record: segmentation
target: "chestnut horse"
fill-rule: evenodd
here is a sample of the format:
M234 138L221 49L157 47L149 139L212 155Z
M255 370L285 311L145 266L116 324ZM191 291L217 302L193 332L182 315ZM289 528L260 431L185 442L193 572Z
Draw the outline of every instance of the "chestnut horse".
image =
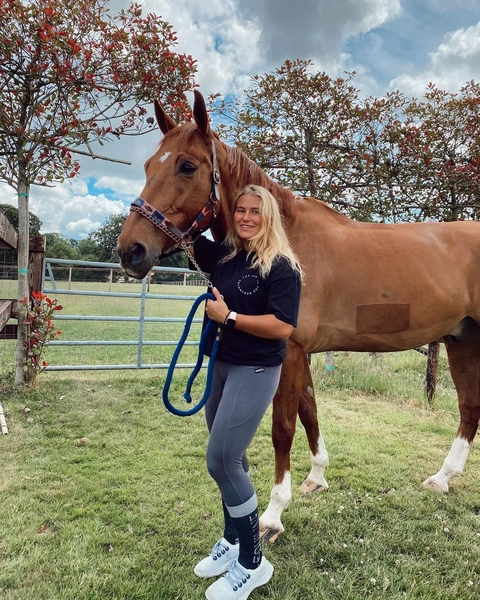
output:
M456 436L440 470L423 483L426 488L447 493L450 479L462 473L480 419L480 223L472 222L393 224L355 222L313 198L298 197L272 180L240 150L223 144L211 129L203 96L195 91L194 121L177 126L156 101L155 108L157 121L164 136L156 152L145 164L146 183L141 195L133 204L118 241L118 251L123 269L133 277L142 278L172 246L190 237L192 231L210 229L215 240L223 240L232 218L232 204L235 192L246 184L259 184L269 189L278 200L289 240L305 271L298 326L287 343L287 353L278 390L273 402L272 438L275 450L275 482L267 509L260 519L265 539L274 540L284 530L280 516L291 498L290 451L298 415L306 430L311 453L312 469L301 488L304 493L329 487L323 475L329 458L318 426L314 388L306 354L328 351L387 352L412 349L442 338L447 350L450 370L458 395L460 423Z

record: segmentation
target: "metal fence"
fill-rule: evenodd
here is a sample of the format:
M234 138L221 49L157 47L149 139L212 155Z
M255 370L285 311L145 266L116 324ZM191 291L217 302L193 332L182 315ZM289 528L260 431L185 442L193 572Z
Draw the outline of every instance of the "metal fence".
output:
M61 346L137 346L137 359L135 363L129 364L101 364L61 365L49 364L45 370L50 371L99 370L151 369L165 369L169 367L169 363L144 363L143 358L143 351L146 346L177 346L178 340L161 340L153 341L144 339L144 328L146 323L185 323L186 318L164 317L148 317L145 313L147 300L152 301L173 300L194 302L199 295L168 295L149 293L147 277L142 280L141 293L111 291L114 274L123 272L118 263L109 263L45 258L42 285L42 293L54 292L56 296L67 295L78 295L94 297L107 297L136 298L140 300L140 309L138 317L112 315L108 316L90 315L78 315L58 313L55 317L55 321L90 321L131 322L138 323L138 338L133 340L54 340L50 342L50 347ZM82 290L72 289L72 272L74 268L103 269L109 273L109 291ZM154 267L152 273L182 274L185 285L188 278L199 274L188 269L161 267ZM60 267L69 271L67 287L58 287L54 274L54 268ZM176 366L193 368L194 364L184 363ZM185 345L198 345L199 341L187 341ZM202 323L202 318L194 318L192 323Z

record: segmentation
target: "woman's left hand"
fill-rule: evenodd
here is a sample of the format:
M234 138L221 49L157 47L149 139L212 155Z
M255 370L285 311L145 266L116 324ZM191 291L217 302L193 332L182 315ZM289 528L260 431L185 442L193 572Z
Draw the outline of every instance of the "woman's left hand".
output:
M211 290L215 297L215 300L207 299L206 307L206 311L207 315L210 319L219 323L224 323L229 311L229 309L220 293L217 288L213 287Z

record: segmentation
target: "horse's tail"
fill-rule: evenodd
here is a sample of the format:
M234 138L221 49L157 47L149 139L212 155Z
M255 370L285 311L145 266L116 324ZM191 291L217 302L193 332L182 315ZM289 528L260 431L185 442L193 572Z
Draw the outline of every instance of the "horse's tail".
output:
M425 390L429 404L431 404L435 393L438 376L440 342L439 340L429 343L425 385Z

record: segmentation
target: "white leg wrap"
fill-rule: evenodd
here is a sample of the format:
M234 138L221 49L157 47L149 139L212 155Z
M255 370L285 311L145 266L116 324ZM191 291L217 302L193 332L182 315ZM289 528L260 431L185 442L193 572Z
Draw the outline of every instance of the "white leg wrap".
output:
M291 499L291 477L290 472L285 472L283 481L279 484L275 484L272 489L269 505L266 510L260 518L261 529L269 528L275 531L283 532L284 528L281 522L281 516L283 511L288 505Z
M318 451L316 455L311 454L312 469L307 479L311 480L320 487L328 488L328 485L324 477L325 470L329 463L329 459L328 455L322 434L320 433L318 441Z
M448 492L449 486L449 481L454 477L458 476L463 472L466 461L470 451L471 445L465 438L457 437L454 441L450 450L439 472L432 476L424 482L425 487L429 487L444 492Z

